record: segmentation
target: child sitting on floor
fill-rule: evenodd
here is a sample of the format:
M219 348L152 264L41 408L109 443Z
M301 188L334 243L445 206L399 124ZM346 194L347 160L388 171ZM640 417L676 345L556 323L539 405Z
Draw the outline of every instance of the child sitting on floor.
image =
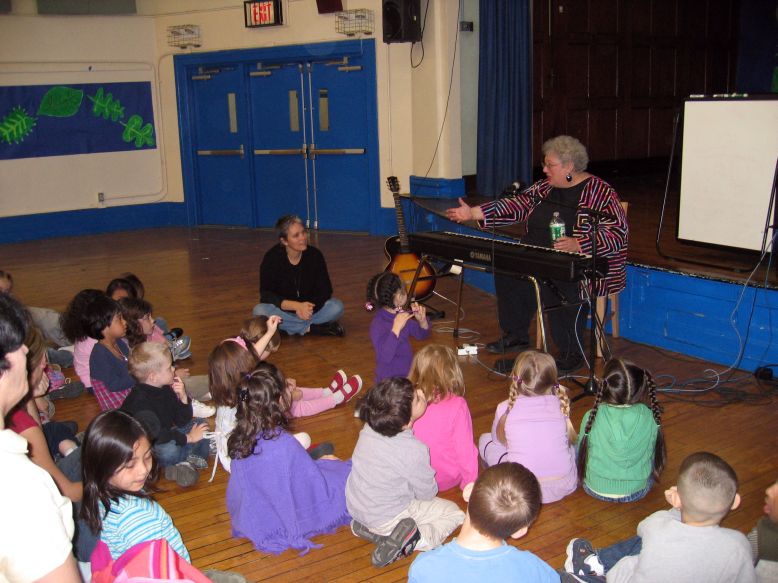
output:
M478 475L478 451L474 444L471 414L464 396L465 389L463 374L453 349L439 344L432 344L421 348L414 358L409 375L410 380L416 388L422 390L427 401L427 407L423 416L414 423L413 430L414 436L429 447L431 467L435 470L435 478L440 492L456 486L462 489L468 484L474 482Z
M719 582L724 583L754 583L756 579L748 540L741 532L719 526L726 515L740 505L737 476L731 466L718 456L707 452L697 452L685 458L679 469L678 484L665 492L665 496L673 509L656 512L640 522L637 528L638 536L595 552L587 539L573 539L568 546L563 581L606 581L610 583L633 581L671 581L675 583Z
M142 423L153 445L154 453L160 465L164 470L166 479L173 480L183 487L192 486L199 478L198 470L206 468L211 442L203 436L209 428L203 420L193 417L192 403L186 392L184 382L175 376L172 358L167 345L154 342L144 342L134 347L129 358L129 370L137 382L120 408Z
M232 459L230 479L227 488L226 504L231 518L233 535L248 537L257 549L265 552L278 553L290 548L306 551L319 546L309 540L312 536L333 532L340 526L348 524L351 518L346 509L344 488L352 464L328 455L314 461L301 445L287 430L289 425L288 410L291 405L283 374L271 363L260 363L257 368L242 378L237 389L237 423L228 440L229 455Z
M91 374L89 364L90 357L97 340L90 337L88 331L87 308L95 298L104 297L104 293L100 290L87 288L78 292L68 304L60 319L60 324L65 335L74 345L73 367L80 380L86 387L91 394Z
M558 583L559 577L551 567L529 551L522 551L505 543L506 538L518 539L526 535L529 527L537 517L541 506L541 493L537 478L527 469L518 463L506 462L487 469L480 475L475 483L468 484L463 491L463 497L469 506L459 534L452 542L416 558L409 571L409 583L418 583L444 581L448 583L478 583L482 581L508 582L529 581L539 583Z
M292 417L303 417L315 415L319 413L351 400L362 389L362 379L358 374L348 377L342 369L336 372L329 385L324 388L308 388L298 387L295 379L286 377L287 389L291 402L290 413ZM240 335L246 342L248 349L253 352L259 361L265 361L272 354L278 351L280 344L280 334L277 329L280 322L279 316L262 316L254 317L245 321Z
M95 298L86 308L86 329L89 336L97 341L92 350L89 359L89 367L91 378L91 387L102 411L119 408L135 383L129 372L127 362L130 348L124 339L126 328L119 303L103 295Z
M353 517L352 533L377 544L371 556L374 566L385 566L401 556L410 554L415 546L419 550L429 550L440 545L464 520L464 515L457 505L452 502L436 497L438 490L427 447L412 434L413 423L422 416L426 408L426 399L421 389L415 389L407 378L391 377L380 382L367 393L360 403L359 414L365 424L360 433L352 458L353 467L346 486L346 499L349 511Z
M508 460L520 463L532 471L540 482L544 503L554 502L573 492L577 486L574 444L576 436L569 418L570 404L565 388L558 384L556 364L549 354L529 349L518 356L513 367L508 400L501 402L497 407L491 434L483 434L479 440L479 452L486 465L491 466Z
M584 491L591 496L600 500L615 502L629 502L641 499L648 493L664 467L666 456L665 445L661 425L661 409L656 396L656 386L649 372L633 364L614 357L606 363L603 372L602 383L595 400L593 408L585 414L582 420L578 444L578 475L582 478Z
M748 539L751 544L757 577L760 583L765 583L778 581L778 480L765 491L765 505L764 509L766 516L762 517L749 534Z

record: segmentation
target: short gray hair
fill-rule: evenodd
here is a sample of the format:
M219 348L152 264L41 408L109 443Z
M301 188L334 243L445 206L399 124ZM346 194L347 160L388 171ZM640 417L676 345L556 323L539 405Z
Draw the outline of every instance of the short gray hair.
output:
M289 228L296 223L303 225L303 221L298 215L290 214L291 215L286 215L279 218L275 225L278 237L285 239L287 238Z
M542 147L542 152L544 156L552 153L556 155L564 165L571 162L575 171L581 172L586 170L589 160L588 154L586 148L580 141L573 137L566 135L561 135L550 139L545 142Z

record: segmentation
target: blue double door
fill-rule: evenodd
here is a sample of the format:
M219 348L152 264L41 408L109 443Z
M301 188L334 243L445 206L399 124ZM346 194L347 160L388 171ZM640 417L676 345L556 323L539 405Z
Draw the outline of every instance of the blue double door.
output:
M186 195L197 224L271 227L281 215L298 214L310 228L331 230L370 231L371 201L378 198L377 177L373 169L377 166L374 66L365 67L366 54L337 54L330 50L326 56L285 59L277 54L270 60L235 60L184 65L185 74L178 77L179 84L185 81L187 102L181 109L182 123L189 121L186 139L182 139Z

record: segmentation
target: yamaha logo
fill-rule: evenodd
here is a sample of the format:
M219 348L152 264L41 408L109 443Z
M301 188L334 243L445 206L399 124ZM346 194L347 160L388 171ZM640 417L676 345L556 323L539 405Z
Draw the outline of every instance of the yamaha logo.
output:
M484 261L485 262L491 262L491 254L483 252L475 251L470 251L469 256L471 259Z

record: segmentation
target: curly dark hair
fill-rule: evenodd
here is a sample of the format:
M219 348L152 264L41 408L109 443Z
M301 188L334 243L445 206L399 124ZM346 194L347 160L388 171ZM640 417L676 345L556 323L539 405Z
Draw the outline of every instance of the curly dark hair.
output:
M113 298L114 293L119 290L123 290L127 293L127 297L134 298L138 298L138 291L135 285L130 281L120 277L121 278L116 278L110 281L105 292L107 296Z
M383 272L372 277L367 284L366 301L375 308L387 307L394 308L394 297L397 292L405 287L399 276L393 272Z
M237 397L236 425L228 439L228 452L232 459L245 458L253 454L258 440L269 440L278 437L290 424L288 413L291 403L289 392L286 389L286 378L276 366L267 362L262 362L250 373L245 375L238 384Z
M142 282L138 276L133 273L129 272L125 272L118 277L128 282L134 287L135 291L135 297L140 299L144 299L145 295L145 288Z
M110 326L113 319L116 314L121 314L121 308L118 302L103 294L97 297L86 307L84 321L84 329L88 336L97 340L103 339L102 331L107 327Z
M153 312L153 308L151 304L143 299L126 297L118 301L121 308L126 324L126 339L130 347L132 348L146 341L147 338L142 329L140 320Z
M85 339L89 336L86 326L86 311L88 306L98 297L106 296L102 290L89 288L79 291L73 298L67 306L65 310L60 316L60 326L65 336L72 342L81 341Z
M391 438L401 432L406 425L410 422L415 389L410 380L402 377L391 377L382 380L368 391L359 403L359 417L378 433Z

